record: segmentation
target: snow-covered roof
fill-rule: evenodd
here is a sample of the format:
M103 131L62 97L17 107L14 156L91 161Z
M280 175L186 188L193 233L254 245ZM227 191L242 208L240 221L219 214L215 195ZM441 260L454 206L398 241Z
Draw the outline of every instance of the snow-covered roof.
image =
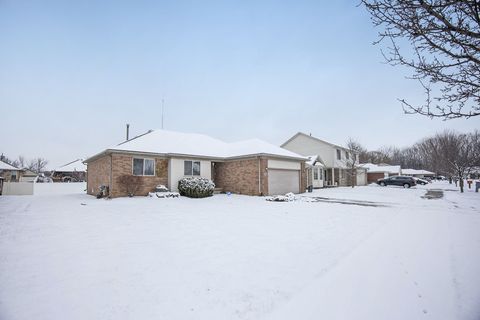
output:
M1 161L0 162L0 170L12 170L21 171L21 169L15 167L5 162Z
M390 173L399 174L400 170L401 170L401 166L397 165L379 165L370 163L367 163L363 164L358 165L368 170L368 173L386 173L384 172ZM402 172L403 174L403 169Z
M78 159L71 162L61 166L57 167L54 171L59 172L79 172L86 171L86 165L84 164L82 159Z
M408 169L402 169L402 174L407 175L434 175L434 173L426 170Z
M320 157L318 155L314 155L312 156L307 156L308 160L306 162L307 165L310 166L324 166L324 165L321 161Z
M258 139L253 139L232 143L228 143L212 137L202 134L177 132L159 129L151 131L115 146L109 148L105 151L120 151L161 154L170 155L183 155L203 157L224 158L231 158L262 154L283 157L299 159L307 159L302 156L277 146Z

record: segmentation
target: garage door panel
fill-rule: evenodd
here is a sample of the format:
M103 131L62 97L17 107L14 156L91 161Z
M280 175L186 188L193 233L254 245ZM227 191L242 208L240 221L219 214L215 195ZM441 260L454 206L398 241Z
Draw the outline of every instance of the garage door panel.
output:
M274 195L285 194L289 192L299 193L300 181L300 171L296 170L288 170L268 169L268 177L269 195Z

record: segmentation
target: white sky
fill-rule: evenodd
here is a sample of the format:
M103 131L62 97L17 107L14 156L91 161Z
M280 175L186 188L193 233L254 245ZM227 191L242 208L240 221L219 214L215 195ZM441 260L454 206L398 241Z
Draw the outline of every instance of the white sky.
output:
M0 108L2 122L0 126L0 151L12 159L22 154L28 158L40 156L49 159L51 167L96 153L125 139L125 123L130 123L132 136L161 126L161 99L165 99L165 129L203 133L229 142L256 137L279 145L299 130L341 145L351 136L372 150L384 145L409 146L425 136L447 128L462 131L469 131L480 128L480 118L445 121L404 114L396 98L405 98L414 103L423 102L422 90L414 81L405 79L406 70L385 65L378 46L371 46L377 36L364 9L348 0L324 3L313 1L224 3L169 1L107 2L34 2L0 1Z

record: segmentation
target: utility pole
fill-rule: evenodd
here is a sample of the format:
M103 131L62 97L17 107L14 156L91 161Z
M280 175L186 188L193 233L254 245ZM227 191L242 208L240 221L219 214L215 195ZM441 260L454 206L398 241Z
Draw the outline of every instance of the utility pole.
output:
M164 100L162 97L162 115L161 120L162 118L161 128L163 131L164 127Z

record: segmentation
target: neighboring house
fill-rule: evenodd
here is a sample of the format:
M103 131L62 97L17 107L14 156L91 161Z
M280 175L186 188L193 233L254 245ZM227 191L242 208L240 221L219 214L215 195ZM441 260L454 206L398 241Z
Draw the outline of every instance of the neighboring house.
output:
M408 169L402 169L402 175L415 177L418 178L433 178L435 175L435 173L426 170Z
M333 144L304 133L299 132L280 146L287 150L306 156L316 155L321 161L323 165L322 184L324 186L348 186L348 162L353 161L358 162L358 154L352 152L348 149L339 145ZM366 185L366 170L362 168L357 168L356 185Z
M22 170L0 160L0 177L4 178L4 182L18 182L21 177L22 173Z
M78 182L86 180L86 165L84 164L82 159L78 159L73 161L59 167L52 171L51 176L54 182Z
M381 179L392 176L401 175L402 171L401 166L397 165L379 164L366 163L359 165L367 170L367 183L375 183L379 179Z
M37 178L38 174L32 171L27 168L23 168L22 170L22 174L19 181L22 182L35 182L36 178Z
M104 185L109 187L111 197L127 196L126 187L120 183L119 178L124 175L134 175L143 178L136 194L145 195L154 190L155 186L162 184L167 186L171 191L178 191L178 181L185 177L203 177L213 180L217 187L224 191L249 195L265 195L284 194L288 192L300 193L305 191L306 187L305 175L305 164L306 158L299 155L263 141L255 139L233 143L227 143L202 134L183 133L164 130L151 130L144 134L107 149L85 160L87 167L87 194L97 195L100 186Z

